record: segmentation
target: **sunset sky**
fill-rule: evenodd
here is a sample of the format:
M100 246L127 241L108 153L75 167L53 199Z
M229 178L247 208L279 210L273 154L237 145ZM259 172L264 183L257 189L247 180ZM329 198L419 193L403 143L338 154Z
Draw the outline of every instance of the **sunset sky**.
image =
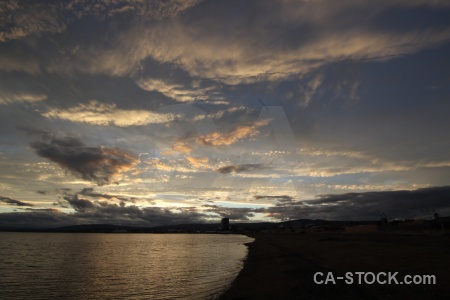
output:
M217 222L223 217L230 217L232 222L249 221L280 221L299 218L346 220L378 219L383 212L390 218L427 218L426 209L450 216L450 2L446 0L289 0L269 1L169 0L165 1L117 0L24 1L4 0L0 2L0 226L60 226L76 224L106 223L145 226L200 222Z

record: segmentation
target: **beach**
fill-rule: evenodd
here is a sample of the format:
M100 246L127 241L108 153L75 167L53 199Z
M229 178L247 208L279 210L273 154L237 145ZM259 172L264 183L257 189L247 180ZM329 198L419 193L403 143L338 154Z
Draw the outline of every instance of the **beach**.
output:
M243 268L228 290L222 295L221 299L400 299L448 299L450 295L450 270L450 236L442 233L424 234L367 233L363 234L335 233L259 233L254 235L255 241L249 245L249 252ZM399 284L394 282L381 284L376 281L372 284L366 284L363 277L361 284L357 284L357 276L354 272L391 273L399 272L396 277ZM317 278L324 281L329 271L334 277L345 276L347 272L352 272L354 280L352 284L336 279L334 285L331 281L326 284L315 284L314 279L315 272L321 272L325 275ZM435 275L436 284L400 284L406 275Z

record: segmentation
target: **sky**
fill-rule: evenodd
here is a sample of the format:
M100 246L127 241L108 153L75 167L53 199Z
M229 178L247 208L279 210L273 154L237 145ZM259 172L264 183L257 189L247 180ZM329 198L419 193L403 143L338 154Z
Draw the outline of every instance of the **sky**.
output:
M0 3L0 226L54 227L79 224L105 223L141 226L218 222L228 216L232 222L283 221L296 219L377 220L383 213L389 218L428 218L435 210L442 216L450 215L450 5L448 0L244 0L167 0L163 1L119 0L97 0L34 1L4 0Z

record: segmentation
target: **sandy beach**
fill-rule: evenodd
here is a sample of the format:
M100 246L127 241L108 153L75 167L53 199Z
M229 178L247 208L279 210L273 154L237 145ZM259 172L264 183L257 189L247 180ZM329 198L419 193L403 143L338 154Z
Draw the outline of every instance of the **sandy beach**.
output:
M249 245L249 253L243 269L227 291L222 295L221 299L448 299L450 295L450 236L442 234L367 234L321 233L304 234L294 233L260 233L254 236L255 241ZM393 284L380 284L376 282L372 284L356 284L358 275L354 274L354 284L347 284L342 280L336 280L336 284L316 284L313 279L316 272L332 272L334 276L345 276L346 272L372 272L376 274L380 272L398 272L396 279L401 282L406 275L436 275L436 285Z

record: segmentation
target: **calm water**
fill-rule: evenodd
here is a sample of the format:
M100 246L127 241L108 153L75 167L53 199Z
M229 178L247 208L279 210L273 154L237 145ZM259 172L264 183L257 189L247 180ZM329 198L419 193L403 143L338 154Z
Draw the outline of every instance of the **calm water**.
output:
M246 236L234 235L166 234L85 234L33 233L0 233L0 299L212 299L217 298L237 275L242 267L242 263L247 253L247 248L243 244L252 240Z

